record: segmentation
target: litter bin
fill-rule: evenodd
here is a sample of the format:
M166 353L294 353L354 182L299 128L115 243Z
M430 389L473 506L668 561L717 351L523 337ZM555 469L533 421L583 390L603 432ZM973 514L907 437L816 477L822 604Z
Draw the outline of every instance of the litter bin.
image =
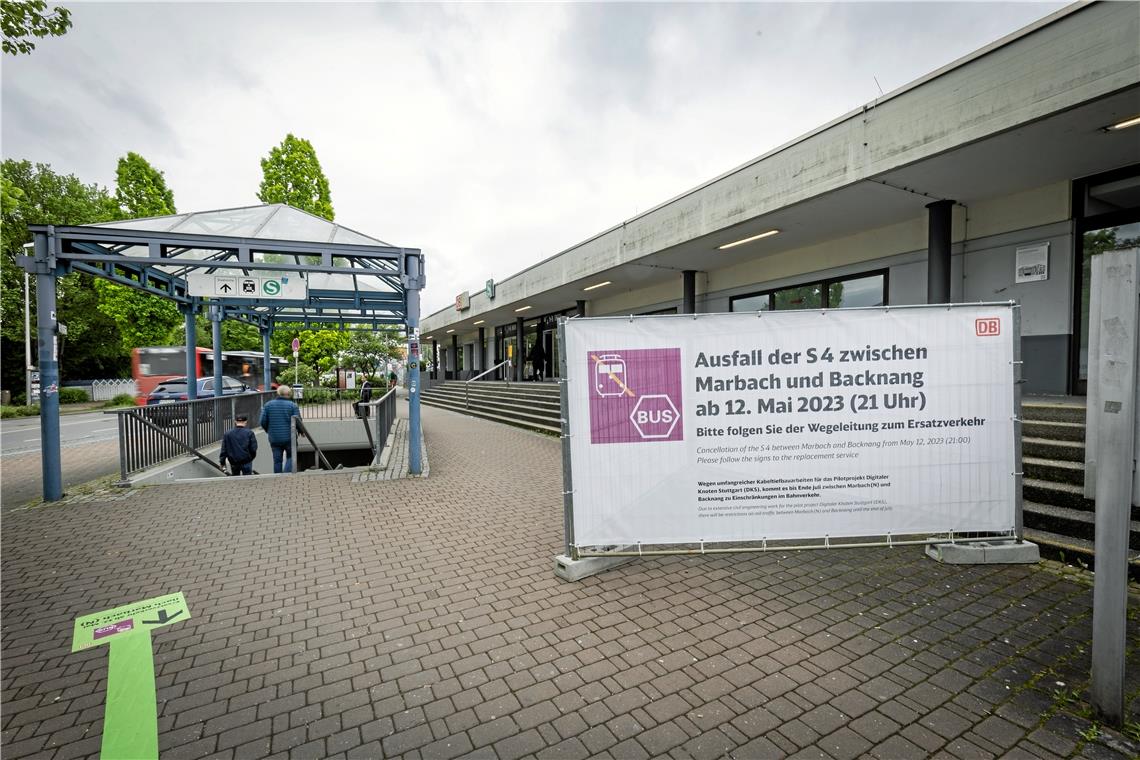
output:
M7 390L2 390L4 391L0 391L0 404L6 406L11 405L11 391Z
M299 384L292 385L293 395L294 400L301 400L303 397L303 385Z

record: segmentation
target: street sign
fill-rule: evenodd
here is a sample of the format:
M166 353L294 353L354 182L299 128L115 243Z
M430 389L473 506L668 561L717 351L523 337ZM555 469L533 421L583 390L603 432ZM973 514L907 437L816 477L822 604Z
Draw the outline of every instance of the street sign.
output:
M295 337L292 341L292 350L295 354L299 351L300 345L299 337Z
M295 275L286 274L270 276L241 276L222 274L192 273L187 276L188 294L194 296L205 296L215 298L232 298L286 300L305 300L308 296L307 281Z
M135 634L189 619L190 615L183 594L179 593L149 599L77 618L74 623L72 652L107 643L122 636Z

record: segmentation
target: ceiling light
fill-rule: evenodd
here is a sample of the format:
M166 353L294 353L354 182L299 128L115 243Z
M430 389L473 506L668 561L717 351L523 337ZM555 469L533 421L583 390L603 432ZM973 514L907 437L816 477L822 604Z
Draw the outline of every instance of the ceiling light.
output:
M611 281L607 281L599 283L583 288L583 291L588 291L602 287L611 284Z
M745 244L757 240L778 234L781 231L777 229L772 229L765 232L730 243L718 246L717 250L724 250Z
M1138 115L1115 124L1105 127L1105 131L1116 131L1139 125L1140 125L1140 115Z
M516 309L514 310L517 314L517 312L522 312L531 309L532 307L531 305L527 305Z
M449 329L445 331L448 334L453 333L456 331L453 329Z
M476 326L482 324L486 321L484 320L477 320L472 324Z

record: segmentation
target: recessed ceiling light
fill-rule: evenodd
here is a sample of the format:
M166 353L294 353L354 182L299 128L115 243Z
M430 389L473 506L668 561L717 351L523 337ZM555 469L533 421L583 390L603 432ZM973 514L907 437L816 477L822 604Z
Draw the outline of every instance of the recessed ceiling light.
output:
M473 325L479 325L484 323L486 321L484 320L478 320L473 323Z
M611 284L611 281L605 281L600 283L599 283L583 288L583 291L589 291Z
M453 329L449 329L445 331L448 334L453 333L456 331Z
M522 312L531 309L532 307L531 305L527 305L516 309L514 310L517 314L517 312Z
M1104 128L1107 131L1116 131L1139 125L1140 125L1140 115L1128 119L1109 126Z
M757 240L778 234L781 231L777 229L772 229L762 233L726 244L718 246L717 250L724 250L745 244Z

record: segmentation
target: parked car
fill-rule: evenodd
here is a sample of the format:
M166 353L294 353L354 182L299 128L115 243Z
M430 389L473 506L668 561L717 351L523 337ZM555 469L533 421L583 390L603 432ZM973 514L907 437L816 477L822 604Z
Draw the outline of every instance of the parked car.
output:
M169 379L158 384L154 390L146 397L146 406L151 407L189 400L188 395L187 378L183 376ZM155 410L152 414L153 421L162 424L186 423L186 407L178 406L162 412ZM223 380L222 396L230 396L253 392L257 390L234 378L225 376ZM197 399L206 399L215 397L214 377L197 378ZM199 422L208 421L211 417L209 405L202 405L197 416Z

